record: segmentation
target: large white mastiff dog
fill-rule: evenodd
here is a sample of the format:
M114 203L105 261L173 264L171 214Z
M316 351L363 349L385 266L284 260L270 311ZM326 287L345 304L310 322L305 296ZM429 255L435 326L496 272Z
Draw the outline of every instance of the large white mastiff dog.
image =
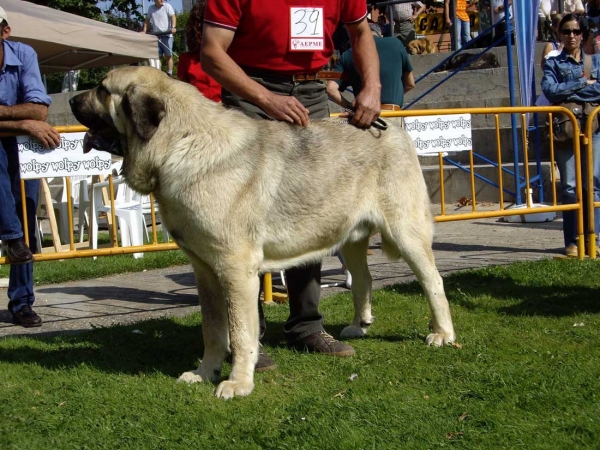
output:
M353 279L352 290L355 310L353 322L341 332L343 338L364 336L374 319L371 313L371 278L365 257L370 235L381 233L383 252L392 259L403 257L417 276L427 296L433 320L427 343L440 346L455 340L449 307L432 252L433 222L426 188L413 144L405 131L392 125L387 131L358 129L335 120L313 121L307 128L276 121L256 120L205 99L194 87L175 80L151 67L129 67L112 70L97 87L70 100L76 119L89 128L84 146L123 156L123 174L129 186L143 194L153 193L160 205L164 225L188 257L195 273L203 317L204 357L198 369L182 374L180 380L188 382L221 381L215 394L223 398L248 395L253 389L253 373L258 351L258 307L259 273L288 268L321 258L339 248ZM222 363L230 351L234 359L229 379L221 382Z

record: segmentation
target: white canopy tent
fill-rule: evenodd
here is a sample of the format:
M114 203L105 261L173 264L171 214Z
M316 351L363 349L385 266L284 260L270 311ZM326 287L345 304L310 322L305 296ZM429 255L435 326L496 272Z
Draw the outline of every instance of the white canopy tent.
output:
M41 72L45 74L88 68L129 64L158 58L157 37L128 30L94 20L20 0L2 0L2 6L7 13L11 30L10 40L26 43L34 48L38 55Z

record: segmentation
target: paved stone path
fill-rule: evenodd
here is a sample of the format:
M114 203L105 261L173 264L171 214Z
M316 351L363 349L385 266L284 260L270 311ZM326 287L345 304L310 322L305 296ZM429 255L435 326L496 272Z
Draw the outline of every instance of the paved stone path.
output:
M94 327L128 323L165 316L180 316L199 310L193 274L189 265L130 274L117 275L96 279L36 287L36 300L35 309L45 322L41 328L27 329L13 325L6 309L0 310L0 336L42 334L84 330ZM437 224L434 251L438 268L442 275L456 271L477 268L488 265L501 265L523 260L550 258L562 253L562 220L540 223L507 223L495 218L443 223ZM373 253L368 259L375 288L396 283L413 280L414 276L405 262L389 262L382 254L377 236L371 241ZM331 283L344 280L339 261L334 257L327 257L323 265L323 283ZM346 290L344 288L327 288L322 290L322 298ZM6 298L6 289L0 289L0 297ZM450 213L457 207L451 206L446 212Z

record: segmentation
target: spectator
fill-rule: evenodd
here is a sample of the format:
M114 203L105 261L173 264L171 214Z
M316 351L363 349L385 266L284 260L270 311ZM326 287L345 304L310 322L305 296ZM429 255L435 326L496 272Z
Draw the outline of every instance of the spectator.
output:
M381 29L382 36L385 37L390 37L392 34L392 28L388 17L386 13L380 14L382 13L379 14L377 22Z
M38 251L35 230L39 180L26 180L25 186L29 247L25 244L23 236L22 200L17 142L15 137L0 138L0 236L8 259L11 264L8 291L8 309L12 316L14 323L26 327L34 327L41 326L42 320L32 309L35 299L33 289L33 252ZM0 6L0 93L0 130L27 134L35 138L47 148L55 148L60 142L60 137L56 130L45 122L48 106L52 99L47 95L41 79L36 53L30 46L20 43L6 40L10 35L11 30L6 12Z
M326 0L320 3L328 11L327 20L316 20L317 32L323 36L322 40L311 41L311 45L320 44L319 48L309 51L293 51L291 33L297 44L303 42L306 28L299 27L289 30L289 21L280 19L297 13L300 23L307 14L302 8L288 5L294 2L276 2L269 8L265 9L261 0L207 0L201 61L205 70L223 86L222 96L224 104L241 109L251 116L264 119L274 119L307 126L310 120L329 117L326 87L318 77L319 72L327 63L334 50L332 36L338 23L344 22L356 51L355 57L364 81L363 89L355 101L356 112L351 120L358 127L368 127L379 114L380 84L376 48L366 20L367 9L364 0ZM349 356L354 354L354 348L335 339L323 329L323 317L319 311L321 262L286 271L290 310L290 316L283 327L289 347L334 356ZM276 364L260 349L256 370L272 369ZM266 324L259 308L260 331L264 333ZM310 10L318 15L324 11L320 7Z
M547 43L544 48L542 54L541 66L542 70L546 61L549 57L553 57L558 55L562 52L563 45L559 36L558 38L558 26L563 16L562 14L554 14L552 18L551 26L553 30L553 36L556 36L556 39L552 41Z
M146 19L144 23L142 32L146 33L150 24L153 32L152 33L158 35L158 48L159 58L164 57L167 64L167 74L172 77L173 67L173 33L176 33L176 16L172 6L164 0L155 0L155 4L149 6Z
M595 79L591 79L590 74L584 74L585 58L585 52L581 49L583 26L582 18L576 15L568 14L563 17L558 26L560 40L563 45L563 49L559 55L546 60L541 86L544 94L552 104L560 104L564 102L600 102L600 83ZM572 146L568 145L555 152L557 165L560 172L562 204L572 204L576 202L575 156ZM587 204L586 197L593 194L595 203L600 201L600 128L596 128L592 136L594 193L587 193L585 181L583 185L583 205ZM563 211L563 232L566 256L577 257L577 224L575 211ZM600 69L600 55L591 55L591 73L597 73ZM586 151L581 151L581 164L582 180L586 180ZM594 215L596 233L600 230L600 215L597 208ZM587 230L588 218L584 217L584 234L587 238L588 234ZM600 250L598 239L596 234L596 250ZM587 214L587 208L584 208L584 216Z
M540 0L538 12L537 40L544 42L551 42L555 40L555 37L552 36L551 21L551 16L557 12L555 2L554 0Z
M492 0L492 22L496 23L505 17L505 5L504 0ZM505 40L499 40L506 35L507 29L507 22L503 21L494 27L494 41L496 42L495 46L505 46ZM512 20L512 0L509 0L509 16L507 20Z
M471 39L470 30L470 19L467 10L467 0L456 0L456 11L450 11L451 7L450 0L444 0L444 14L446 25L451 29L451 47L452 51L458 50L468 43ZM456 16L456 30L452 18Z
M381 110L400 111L404 101L404 94L413 88L415 84L411 65L405 48L396 38L383 37L379 26L375 24L369 24L374 38L379 58L380 78L382 87L380 100L382 104ZM344 73L343 80L328 80L327 85L327 92L332 101L345 108L349 108L351 104L342 94L350 85L354 95L358 95L362 89L362 81L353 59L353 50L348 50L343 53L334 70Z
M600 0L588 0L586 7L586 15L589 21L589 28L593 28L596 29L600 23Z
M216 102L221 102L221 86L212 78L205 73L202 69L200 61L200 53L202 38L202 28L204 20L204 12L206 5L206 0L199 0L195 4L190 12L189 18L185 28L188 51L179 55L177 75L180 80L192 84L206 97Z
M582 0L563 0L563 14L585 14L585 8L583 4Z
M414 1L416 2L395 4L391 6L393 12L394 30L394 34L401 40L405 47L406 47L409 42L416 39L415 22L417 18L425 9L425 5L420 1Z

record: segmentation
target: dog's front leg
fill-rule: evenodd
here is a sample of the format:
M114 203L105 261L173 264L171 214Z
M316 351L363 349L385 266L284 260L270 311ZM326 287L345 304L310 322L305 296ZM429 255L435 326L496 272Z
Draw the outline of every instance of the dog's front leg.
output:
M258 309L257 302L259 291L259 279L257 273L253 271L226 271L226 279L223 284L224 292L228 308L228 313L231 349L233 358L232 370L228 380L222 382L218 387L216 393L217 397L227 399L237 396L246 396L252 392L254 385L253 380L254 370L258 355Z
M197 370L184 372L177 381L189 383L204 382L209 381L215 383L221 381L221 368L229 347L229 330L227 314L227 308L220 284L212 268L201 261L192 254L187 254L194 268L202 314L202 326L204 345L204 354L200 365Z

